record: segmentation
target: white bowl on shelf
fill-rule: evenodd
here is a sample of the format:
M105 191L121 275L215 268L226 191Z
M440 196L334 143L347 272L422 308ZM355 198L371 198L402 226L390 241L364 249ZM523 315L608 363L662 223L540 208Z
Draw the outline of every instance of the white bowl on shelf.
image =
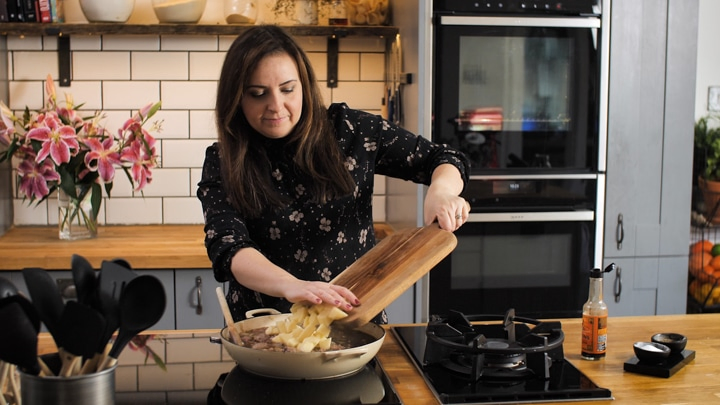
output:
M197 23L205 10L206 0L152 0L152 5L156 16L161 23Z

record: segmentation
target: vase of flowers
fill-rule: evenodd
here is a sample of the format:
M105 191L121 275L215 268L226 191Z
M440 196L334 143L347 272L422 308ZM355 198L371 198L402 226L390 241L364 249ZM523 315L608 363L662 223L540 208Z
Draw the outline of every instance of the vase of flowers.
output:
M48 76L45 83L46 96L44 107L38 111L31 111L26 107L22 115L18 118L4 103L0 102L0 144L4 149L0 154L0 162L14 158L18 161L16 182L19 194L32 203L42 203L54 191L58 190L59 238L70 240L95 237L97 233L97 220L102 201L102 189L110 197L115 175L118 168L124 172L136 191L141 191L152 179L152 169L158 164L154 137L143 127L160 108L161 102L151 103L140 109L117 130L111 131L102 125L104 115L101 111L82 117L81 106L74 103L71 95L66 94L64 101L58 101L52 77ZM160 130L160 123L155 122L150 130Z

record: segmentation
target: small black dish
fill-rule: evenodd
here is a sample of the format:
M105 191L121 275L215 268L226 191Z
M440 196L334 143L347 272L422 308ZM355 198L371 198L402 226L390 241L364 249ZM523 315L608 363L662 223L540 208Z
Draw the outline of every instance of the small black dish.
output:
M681 334L675 333L659 333L652 336L651 339L652 342L661 344L666 346L670 349L672 353L681 353L685 349L687 342L687 337Z
M659 363L666 359L670 354L671 351L669 347L659 343L651 342L634 342L633 349L637 358L641 361L649 363Z

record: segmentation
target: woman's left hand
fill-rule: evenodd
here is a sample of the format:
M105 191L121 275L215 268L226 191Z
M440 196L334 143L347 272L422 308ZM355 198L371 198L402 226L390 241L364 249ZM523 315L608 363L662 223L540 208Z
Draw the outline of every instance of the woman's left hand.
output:
M427 226L436 220L441 228L452 232L458 229L467 221L470 210L470 205L465 199L459 196L463 188L463 182L459 172L454 166L446 164L437 167L433 173L432 180L427 192L424 204L424 221Z

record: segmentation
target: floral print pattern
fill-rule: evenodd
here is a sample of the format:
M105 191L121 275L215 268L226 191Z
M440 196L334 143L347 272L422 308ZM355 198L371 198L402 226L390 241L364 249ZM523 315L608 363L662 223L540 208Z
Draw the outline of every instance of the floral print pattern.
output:
M328 112L336 130L337 142L345 157L345 164L356 183L355 193L320 204L312 202L304 192L306 188L292 166L292 159L285 149L283 140L267 140L266 145L271 162L271 174L278 191L284 196L291 197L293 201L282 210L269 210L259 218L245 218L232 207L223 188L217 143L207 148L201 181L198 185L197 195L202 204L205 221L205 244L218 282L229 282L228 297L233 318L237 320L245 319L245 312L252 309L269 307L288 313L291 304L284 299L265 295L242 286L231 276L230 264L233 256L240 248L255 247L271 261L302 280L330 281L375 245L372 211L374 175L385 175L428 185L433 169L441 164L450 163L459 168L466 182L469 169L467 159L459 152L444 145L438 145L388 122L379 116L348 108L345 103L330 105ZM384 311L373 320L378 323L387 323Z

